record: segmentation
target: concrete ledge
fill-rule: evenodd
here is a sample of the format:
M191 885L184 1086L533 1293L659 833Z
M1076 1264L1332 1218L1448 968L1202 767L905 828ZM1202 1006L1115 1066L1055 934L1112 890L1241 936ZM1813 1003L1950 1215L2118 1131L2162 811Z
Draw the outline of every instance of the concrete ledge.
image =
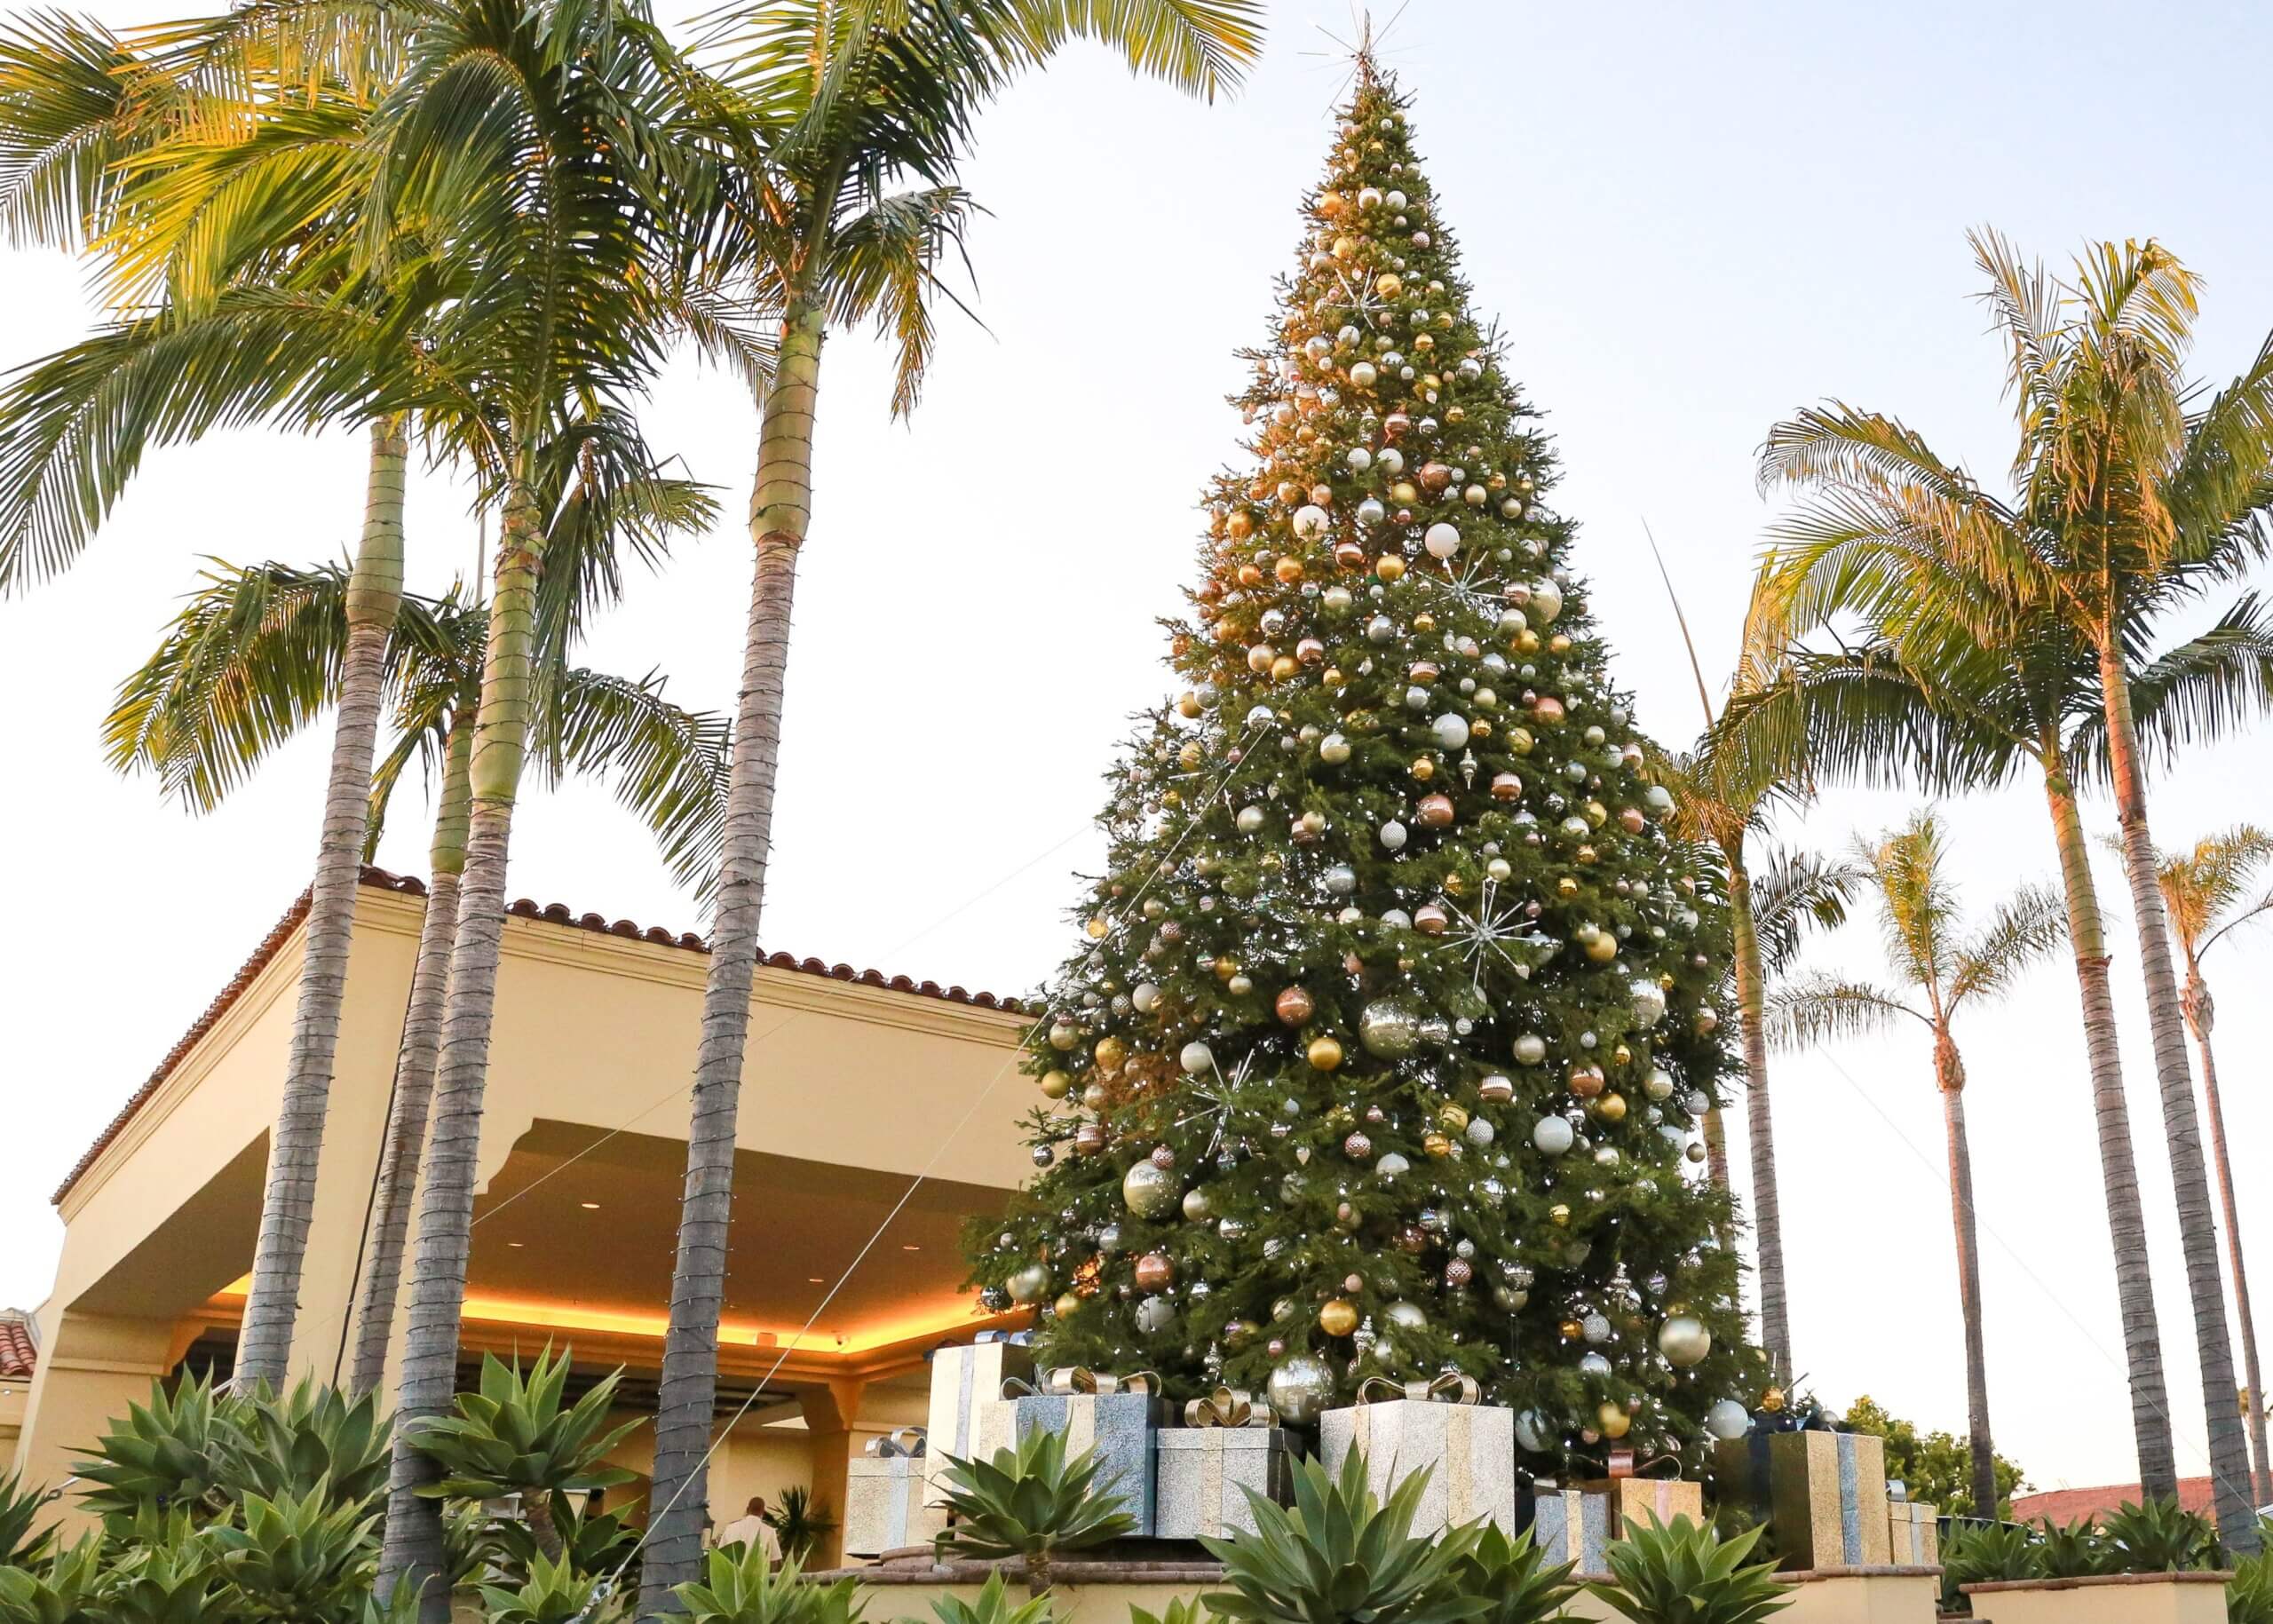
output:
M1981 1614L1984 1602L1993 1608L1996 1624L2226 1624L2225 1586L2233 1575L2223 1571L2106 1575L2031 1580L1987 1581L1961 1588Z

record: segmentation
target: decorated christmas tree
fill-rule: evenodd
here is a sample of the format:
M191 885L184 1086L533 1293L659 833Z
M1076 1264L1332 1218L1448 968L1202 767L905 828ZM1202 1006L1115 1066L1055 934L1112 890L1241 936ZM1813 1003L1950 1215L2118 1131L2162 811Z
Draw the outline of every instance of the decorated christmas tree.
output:
M1041 1362L1157 1372L1180 1398L1220 1382L1263 1392L1284 1417L1306 1423L1377 1374L1401 1381L1459 1370L1517 1414L1517 1441L1537 1471L1580 1470L1611 1444L1700 1464L1708 1435L1740 1432L1767 1371L1744 1340L1725 1197L1704 1182L1699 1128L1727 1064L1714 1004L1725 934L1713 874L1668 835L1670 809L1571 568L1574 528L1548 505L1555 459L1491 329L1480 323L1395 86L1363 52L1321 186L1304 201L1302 255L1243 397L1253 465L1215 481L1190 621L1173 627L1173 663L1190 688L1139 725L1104 814L1111 853L1027 1066L1047 1102L1030 1117L1038 1175L1000 1220L973 1227L974 1269L990 1305L1034 1304Z

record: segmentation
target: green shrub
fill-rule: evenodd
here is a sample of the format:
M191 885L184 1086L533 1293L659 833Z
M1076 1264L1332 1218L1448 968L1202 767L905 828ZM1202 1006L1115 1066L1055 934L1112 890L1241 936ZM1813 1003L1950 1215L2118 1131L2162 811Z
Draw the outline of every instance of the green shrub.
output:
M53 1547L53 1527L37 1528L43 1510L51 1498L45 1492L24 1488L20 1474L0 1478L0 1568L27 1568L41 1563Z
M1486 1524L1472 1550L1461 1562L1455 1582L1461 1595L1484 1597L1490 1605L1479 1617L1480 1624L1546 1624L1563 1616L1563 1605L1579 1592L1580 1587L1572 1580L1572 1564L1549 1565L1527 1529L1511 1541L1494 1525Z
M105 1624L100 1607L104 1590L102 1553L99 1538L89 1534L70 1549L53 1552L41 1572L29 1565L0 1567L0 1624Z
M2102 1529L2106 1552L2106 1572L2123 1573L2178 1572L2216 1567L2220 1551L2211 1524L2201 1515L2185 1510L2174 1499L2164 1497L2136 1505L2127 1501L2104 1519Z
M99 1517L131 1524L139 1512L184 1510L199 1519L217 1514L227 1505L222 1488L230 1439L209 1380L194 1377L180 1382L170 1394L162 1384L154 1383L148 1405L131 1405L127 1415L99 1438L76 1470L85 1506Z
M1778 1581L1773 1561L1745 1565L1759 1541L1757 1528L1724 1541L1712 1528L1677 1516L1671 1525L1628 1521L1625 1537L1610 1544L1605 1554L1612 1576L1611 1582L1589 1582L1588 1592L1618 1609L1636 1624L1755 1624L1791 1604L1792 1587Z
M2043 1577L2055 1579L2088 1576L2107 1572L2108 1543L2090 1518L2079 1518L2063 1527L2055 1525L2048 1517L2038 1519L2038 1539L2035 1549L2035 1571Z
M392 1425L378 1414L376 1395L353 1396L304 1379L281 1399L264 1391L223 1401L217 1416L221 1429L220 1485L236 1498L257 1493L273 1501L309 1494L321 1482L342 1502L374 1502L386 1488L391 1464Z
M573 1496L557 1493L548 1497L549 1524L559 1543L558 1556L574 1572L588 1575L622 1572L618 1588L631 1589L637 1586L638 1532L618 1513L589 1510ZM484 1548L474 1554L476 1566L484 1560L495 1563L511 1584L526 1583L542 1550L533 1525L519 1518L503 1517L479 1528Z
M1163 1615L1155 1615L1144 1609L1132 1605L1130 1609L1130 1624L1202 1624L1207 1616L1205 1609L1197 1598L1178 1596L1171 1598Z
M357 1610L376 1571L377 1515L365 1513L360 1501L338 1501L321 1476L304 1496L270 1500L259 1495L248 1496L242 1506L242 1525L215 1524L203 1535L217 1558L220 1576L247 1620L280 1620L287 1624L345 1616Z
M2273 1554L2262 1553L2241 1559L2234 1564L2234 1576L2226 1588L2228 1624L2273 1624Z
M1485 1595L1462 1594L1459 1580L1479 1540L1479 1525L1467 1525L1434 1540L1412 1534L1411 1523L1430 1476L1426 1470L1408 1476L1382 1505L1369 1493L1363 1455L1352 1448L1337 1479L1315 1461L1299 1462L1293 1471L1295 1506L1289 1511L1247 1490L1247 1500L1258 1532L1228 1540L1202 1539L1202 1545L1224 1565L1232 1591L1201 1598L1210 1613L1244 1624L1343 1624L1354 1620L1395 1620L1399 1624L1452 1624L1485 1616L1493 1604Z
M931 1608L938 1624L1050 1624L1052 1602L1047 1595L1036 1595L1022 1604L1012 1607L1000 1571L991 1573L975 1603L967 1603L950 1594L934 1602Z
M1031 1590L1037 1595L1049 1586L1052 1562L1057 1553L1093 1547L1129 1533L1135 1525L1117 1499L1094 1493L1097 1463L1091 1451L1068 1459L1062 1433L1035 1431L987 1461L947 1459L941 1478L955 1523L936 1541L939 1550L982 1558L1023 1557Z
M806 1558L827 1533L838 1526L823 1508L815 1503L808 1488L796 1484L780 1490L776 1502L767 1512L764 1520L775 1533L780 1553L785 1557Z
M1945 1613L1969 1610L1960 1587L1969 1584L2031 1579L2039 1576L2035 1542L2027 1529L2014 1525L1992 1524L1953 1527L1941 1551L1944 1569L1941 1605Z
M515 1588L485 1584L479 1588L490 1624L609 1624L623 1615L613 1588L603 1596L604 1577L577 1574L565 1562L554 1563L540 1555L527 1581Z

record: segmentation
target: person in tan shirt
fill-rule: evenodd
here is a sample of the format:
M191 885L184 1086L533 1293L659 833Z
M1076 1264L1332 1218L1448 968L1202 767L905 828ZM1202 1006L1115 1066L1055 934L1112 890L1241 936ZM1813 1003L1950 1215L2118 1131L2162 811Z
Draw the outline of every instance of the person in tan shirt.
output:
M765 1521L767 1507L763 1496L751 1496L742 1516L719 1528L715 1537L714 1545L720 1548L737 1544L762 1549L768 1565L779 1565L780 1554L777 1532Z

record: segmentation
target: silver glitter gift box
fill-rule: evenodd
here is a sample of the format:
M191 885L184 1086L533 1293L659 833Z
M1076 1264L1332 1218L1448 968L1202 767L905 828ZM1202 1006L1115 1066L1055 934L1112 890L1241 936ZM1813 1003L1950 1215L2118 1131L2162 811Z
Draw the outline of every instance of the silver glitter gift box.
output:
M1578 1578L1604 1578L1610 1575L1605 1549L1612 1535L1610 1495L1572 1489L1540 1488L1534 1497L1532 1529L1534 1543L1549 1565L1570 1564Z
M1398 1383L1374 1376L1360 1385L1355 1406L1326 1411L1321 1419L1320 1455L1328 1473L1338 1473L1351 1448L1364 1454L1371 1492L1384 1501L1406 1477L1426 1467L1431 1472L1411 1527L1415 1535L1428 1535L1483 1517L1512 1536L1516 1529L1514 1411L1507 1407L1481 1406L1473 1379L1450 1374L1432 1380Z
M1046 1431L1063 1433L1068 1457L1092 1449L1099 1464L1091 1492L1099 1497L1118 1500L1120 1510L1132 1519L1132 1536L1152 1537L1155 1525L1157 1472L1154 1442L1161 1420L1162 1404L1155 1395L1158 1382L1147 1373L1121 1378L1073 1367L1043 1371L1038 1387L1020 1392L1024 1383L1014 1382L1005 1388L1005 1397L1016 1395L1011 1406L1017 1438Z
M922 1503L928 1463L923 1429L904 1428L890 1435L869 1439L863 1455L848 1462L843 1546L845 1555L869 1557L924 1542L941 1523L936 1515L927 1515Z
M934 1508L946 1505L947 1496L940 1478L950 1459L989 1458L997 1450L1012 1446L1014 1438L1011 1408L1003 1393L1005 1381L1029 1379L1034 1367L1029 1346L994 1337L969 1345L938 1349L932 1356L931 1385L927 1422L926 1485L922 1503Z
M1186 1404L1184 1427L1161 1430L1157 1438L1156 1537L1167 1539L1221 1538L1259 1532L1245 1491L1250 1491L1274 1503L1286 1504L1292 1495L1288 1433L1277 1426L1271 1407L1236 1390L1220 1387L1209 1397Z

